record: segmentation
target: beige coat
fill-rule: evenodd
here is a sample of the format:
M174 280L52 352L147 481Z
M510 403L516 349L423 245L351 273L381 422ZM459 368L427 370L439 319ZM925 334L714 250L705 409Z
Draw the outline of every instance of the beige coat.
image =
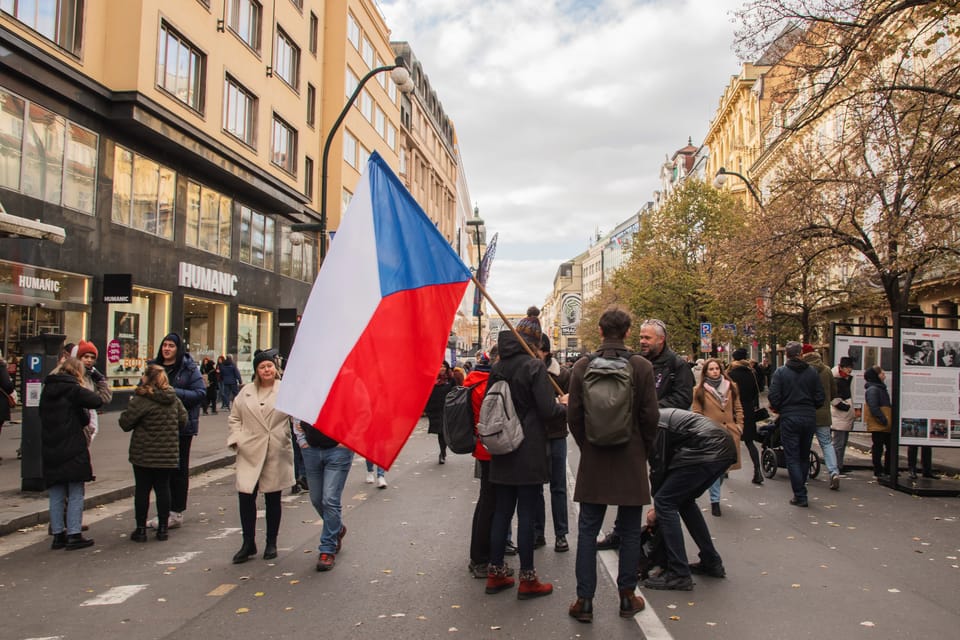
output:
M289 417L274 408L280 382L276 382L270 392L264 399L264 406L260 406L255 383L251 382L243 386L233 403L228 421L229 427L227 446L237 454L236 465L236 487L240 493L252 493L259 483L259 492L267 493L278 491L291 487L295 481Z
M694 389L692 411L704 415L725 429L733 436L737 451L737 462L729 468L733 470L741 468L740 451L740 437L743 431L743 411L740 400L739 390L736 384L728 379L729 385L727 404L722 408L719 400L714 394L699 386Z

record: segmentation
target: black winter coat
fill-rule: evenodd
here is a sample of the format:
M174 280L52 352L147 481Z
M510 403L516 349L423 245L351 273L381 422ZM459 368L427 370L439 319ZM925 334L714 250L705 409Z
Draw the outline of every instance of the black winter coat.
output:
M682 467L717 462L722 462L729 465L736 463L739 444L735 442L732 434L705 416L684 410L674 409L660 409L658 429L650 462L652 491L655 494L670 471Z
M650 361L653 367L658 406L662 408L671 408L689 409L692 404L695 381L691 368L670 349L665 346L660 354Z
M0 358L0 388L9 395L15 390L15 386L11 378L7 369L7 363ZM10 408L6 397L0 394L0 425L9 420L11 416Z
M90 421L89 412L102 406L103 402L98 394L86 388L73 376L60 373L47 375L40 398L39 409L41 428L43 475L46 486L69 482L84 482L93 480L91 459L84 430Z
M789 358L785 365L777 369L771 379L768 396L770 407L781 416L795 416L816 422L816 408L823 404L826 396L817 370L801 359Z
M514 334L508 331L501 331L498 337L500 360L493 365L487 387L488 391L497 380L507 380L514 404L521 421L524 438L518 449L508 454L491 456L490 481L497 484L514 485L535 485L547 483L550 479L550 470L545 420L565 415L566 408L556 402L556 396L543 361L532 357L525 351Z
M433 434L438 434L442 433L443 418L443 411L447 394L454 389L455 385L451 377L447 382L439 384L435 384L431 391L425 410L427 416L429 421L428 433Z
M759 406L760 388L755 371L746 360L733 361L726 374L737 385L741 404L743 411L743 430L741 439L745 441L753 441L756 437L756 423L754 413Z

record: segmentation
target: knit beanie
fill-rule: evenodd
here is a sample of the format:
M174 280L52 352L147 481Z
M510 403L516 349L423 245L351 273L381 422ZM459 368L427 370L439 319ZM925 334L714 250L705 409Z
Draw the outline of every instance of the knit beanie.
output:
M88 353L92 353L96 359L98 356L98 349L92 342L86 341L81 339L76 348L76 358L81 358Z
M273 348L268 350L257 350L254 355L253 362L254 371L255 371L261 362L268 361L272 361L276 366L276 359L278 355L278 350Z
M535 349L540 347L542 336L542 330L539 318L540 310L534 306L530 306L527 311L527 316L519 321L515 327L517 331L531 347Z
M808 343L804 343L801 348L803 354L811 353L815 351L815 349L812 345Z

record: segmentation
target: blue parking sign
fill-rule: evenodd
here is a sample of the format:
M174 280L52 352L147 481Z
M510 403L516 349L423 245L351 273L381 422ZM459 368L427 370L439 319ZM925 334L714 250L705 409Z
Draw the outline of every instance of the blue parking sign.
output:
M707 338L711 336L712 330L712 323L705 322L700 324L700 334L702 338Z
M42 363L42 356L35 354L28 354L26 357L27 361L26 363L27 371L38 375L41 371Z

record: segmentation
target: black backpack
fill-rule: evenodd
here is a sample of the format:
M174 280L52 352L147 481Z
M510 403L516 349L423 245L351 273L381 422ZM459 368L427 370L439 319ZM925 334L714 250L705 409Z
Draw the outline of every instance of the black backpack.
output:
M475 450L476 440L472 402L473 390L479 383L468 386L455 386L445 397L442 417L443 421L442 430L448 448L455 454L466 454L471 453Z

